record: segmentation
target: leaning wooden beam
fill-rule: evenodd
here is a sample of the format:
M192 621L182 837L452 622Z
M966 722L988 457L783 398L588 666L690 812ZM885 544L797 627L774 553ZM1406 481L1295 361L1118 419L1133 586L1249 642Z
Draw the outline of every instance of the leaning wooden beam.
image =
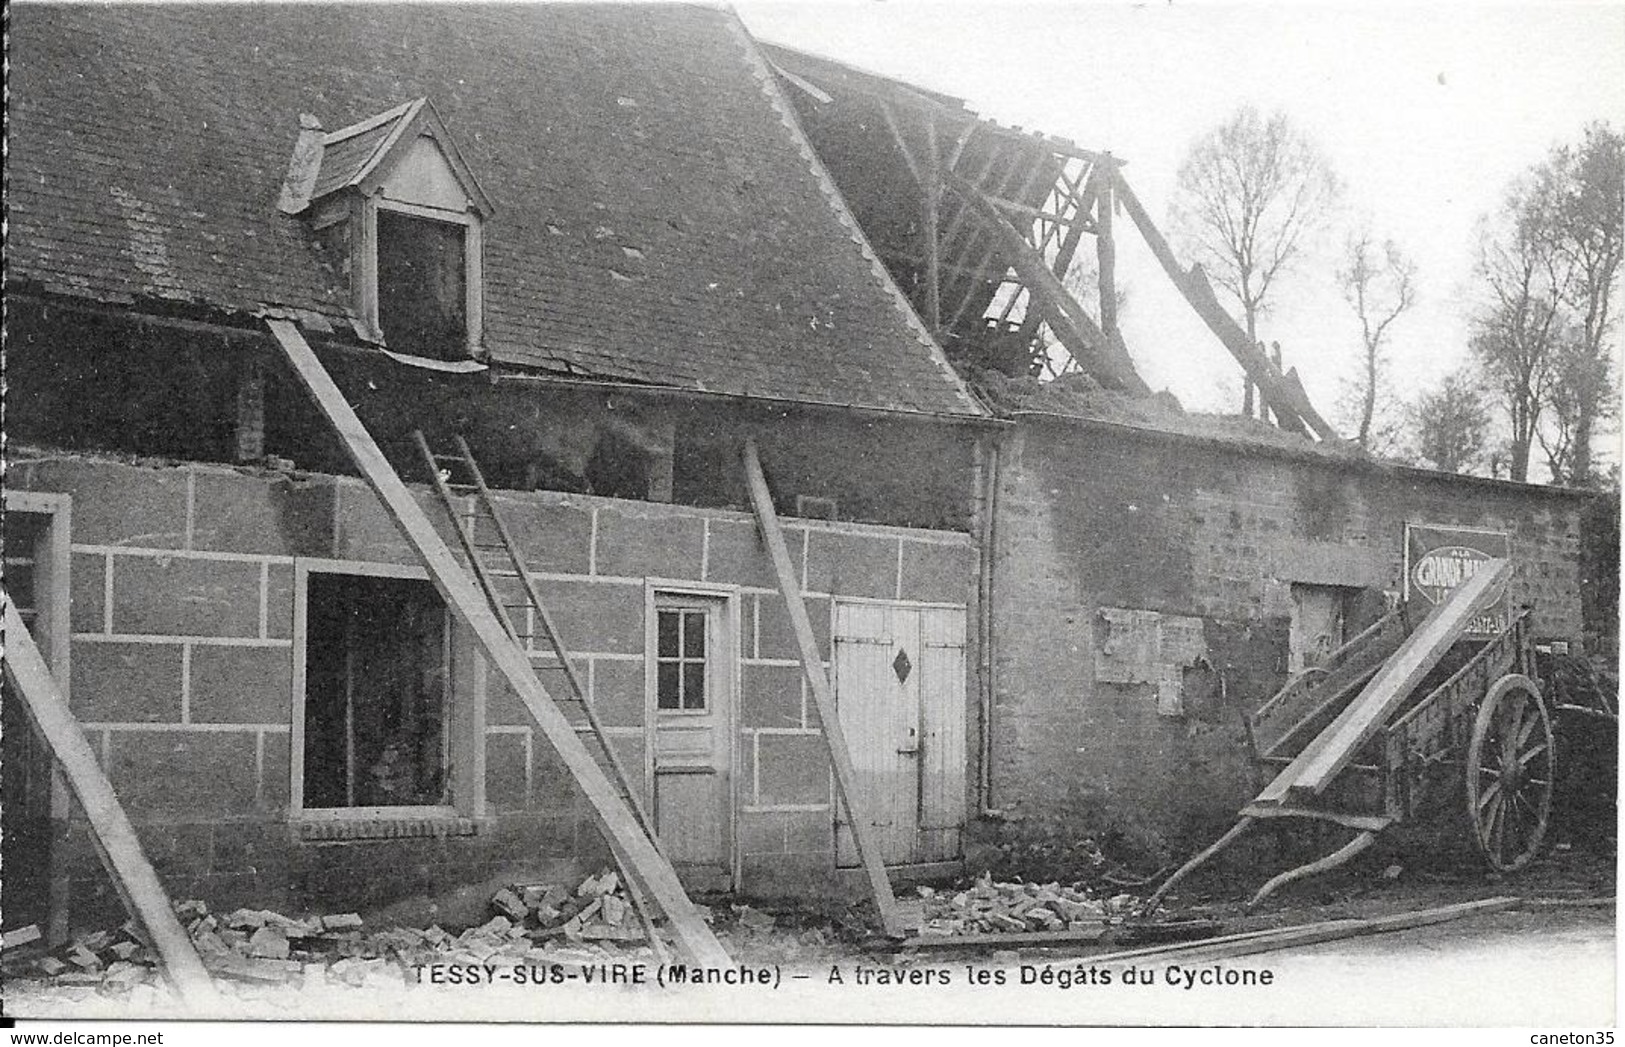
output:
M1282 804L1291 793L1305 798L1322 793L1400 706L1466 630L1474 618L1501 596L1512 574L1511 561L1495 559L1484 562L1474 575L1444 598L1384 664L1362 691L1258 796L1254 804Z
M72 712L10 599L0 590L4 603L4 670L50 750L88 821L100 855L127 910L140 922L160 960L164 975L188 1008L200 1009L217 1007L222 1001L141 847L139 839Z
M1297 432L1311 430L1323 441L1339 440L1337 433L1312 407L1300 385L1293 387L1275 368L1218 301L1199 265L1187 271L1179 263L1168 244L1120 173L1115 171L1112 190L1165 271L1198 315L1241 365L1248 377L1259 387L1268 403L1278 414L1282 427Z
M905 933L898 907L872 831L872 824L856 793L856 773L840 722L834 696L827 676L763 471L755 439L747 439L744 464L748 489L762 536L787 606L804 673L810 685L834 772L837 794L844 810L886 934L898 938Z
M975 186L950 174L946 183L961 199L967 208L998 241L1004 253L1044 314L1052 329L1078 363L1107 386L1147 396L1151 391L1138 373L1120 341L1108 338L1050 269L1044 258L983 196Z
M732 961L700 918L667 861L659 854L616 789L577 736L575 729L539 681L525 652L513 641L418 504L297 328L289 320L269 319L268 323L298 378L312 396L394 523L416 552L450 610L469 627L487 657L526 706L581 791L611 847L619 851L665 912L680 951L692 962L708 966L729 966Z

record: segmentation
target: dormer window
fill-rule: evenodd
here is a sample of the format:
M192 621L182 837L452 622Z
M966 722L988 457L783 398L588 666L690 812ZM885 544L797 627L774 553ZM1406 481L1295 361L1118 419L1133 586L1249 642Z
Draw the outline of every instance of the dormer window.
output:
M324 133L313 117L305 116L280 206L287 213L305 215L330 249L337 252L349 274L357 332L397 353L448 361L481 355L482 273L482 228L492 209L431 103L419 99L336 132Z

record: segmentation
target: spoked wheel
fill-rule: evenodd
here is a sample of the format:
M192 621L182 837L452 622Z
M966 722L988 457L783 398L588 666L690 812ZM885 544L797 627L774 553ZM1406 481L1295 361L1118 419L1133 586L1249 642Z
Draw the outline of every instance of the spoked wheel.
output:
M1504 871L1518 870L1534 859L1548 826L1553 790L1555 759L1555 740L1548 711L1535 683L1524 675L1507 675L1494 683L1480 706L1471 737L1466 765L1468 810L1477 844L1492 867Z

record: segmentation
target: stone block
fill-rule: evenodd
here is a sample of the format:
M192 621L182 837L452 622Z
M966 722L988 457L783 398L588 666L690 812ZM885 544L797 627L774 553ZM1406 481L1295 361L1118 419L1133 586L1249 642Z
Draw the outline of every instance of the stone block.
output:
M495 496L497 508L520 550L529 571L543 573L588 574L592 526L590 507L580 502L544 500L543 496L519 493L503 493Z
M486 738L486 798L491 810L499 813L526 809L527 803L525 736L514 733L487 733Z
M195 471L193 503L193 549L278 555L331 556L332 538L333 482L298 483L286 477L249 475L233 472Z
M253 814L256 802L255 735L251 732L201 732L179 729L172 731L111 731L109 779L134 820L146 816L178 816L203 817Z
M738 820L738 844L741 853L747 855L765 855L782 854L785 850L785 830L784 815L776 812L742 812Z
M83 459L42 462L33 467L29 486L31 490L69 493L73 499L72 540L76 543L177 549L184 548L187 510L187 471L170 468L150 468Z
M780 815L784 820L786 853L832 853L834 846L834 833L831 811L817 812L784 812Z
M898 538L886 536L874 536L810 529L806 591L887 599L895 598L898 566Z
M181 722L182 650L181 644L125 643L76 641L73 646L69 705L82 722Z
M902 599L917 601L968 604L973 598L977 583L975 550L966 544L904 541L902 549Z
M561 816L572 815L583 801L570 772L559 759L548 740L538 732L533 739L531 807L535 810Z
M76 553L71 556L70 577L70 625L73 632L103 632L105 624L105 583L106 555Z
M293 570L290 565L272 564L267 567L266 616L267 636L271 638L291 638L295 596Z
M645 723L646 693L645 662L641 660L598 659L592 663L592 679L594 707L601 722L607 726L641 727Z
M291 735L283 732L264 732L262 746L263 751L259 797L259 806L264 811L278 813L286 810L290 801L291 772L290 751Z
M598 529L596 549L596 573L600 575L641 578L700 579L705 520L700 516L668 509L602 506L598 510Z
M560 630L564 642L573 655L592 652L642 654L645 646L644 623L644 591L641 586L589 581L543 581L538 583L539 592Z
M259 567L258 563L171 557L119 556L114 563L113 629L115 633L196 636L258 636L259 627Z
M736 792L739 804L752 805L758 802L755 782L756 736L754 731L747 731L737 734L737 772L739 777Z
M712 518L709 525L706 580L745 586L777 589L778 582L757 527L753 523ZM786 542L796 579L801 580L803 559L802 530L786 531Z
M764 805L829 803L830 795L830 774L827 750L822 735L797 735L759 734L758 739L758 779L760 790L758 802Z
M800 659L800 649L796 641L787 606L783 598L777 595L762 595L755 597L757 634L756 656L765 659ZM822 598L805 598L804 602L817 648L822 659L827 661L831 656L830 631L830 600Z
M770 666L747 664L742 667L741 721L747 727L802 727L802 688L803 670L798 666Z
M490 699L487 704L486 719L489 725L511 725L534 726L535 720L503 674L489 667L486 677ZM580 706L567 700L572 694L567 678L562 668L556 662L538 661L533 663L537 675L543 686L573 723L585 723L585 715ZM585 664L578 664L578 671L585 672Z
M192 649L189 703L191 721L202 723L258 723L279 724L289 722L291 706L292 648L220 646L197 644Z
M369 488L357 481L340 480L335 489L335 518L332 556L338 558L364 561L417 564L419 559L381 503ZM426 488L414 487L411 492L435 530L451 548L458 548L455 527L436 495Z

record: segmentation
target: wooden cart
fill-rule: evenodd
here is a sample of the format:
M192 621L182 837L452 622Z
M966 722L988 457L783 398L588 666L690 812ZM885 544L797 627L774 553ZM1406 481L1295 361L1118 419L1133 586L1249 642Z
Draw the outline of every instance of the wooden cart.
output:
M1250 908L1287 883L1339 866L1369 847L1381 830L1418 814L1455 790L1473 839L1490 868L1507 872L1522 868L1536 856L1550 820L1556 757L1552 707L1542 690L1563 691L1562 709L1618 721L1614 704L1598 689L1563 685L1557 667L1572 674L1575 663L1532 641L1528 609L1511 614L1489 641L1462 638L1500 596L1512 571L1505 561L1490 561L1475 579L1422 618L1416 607L1402 604L1315 666L1298 674L1248 719L1249 739L1260 762L1282 768L1261 794L1242 809L1237 825L1175 872L1145 904L1151 912L1171 888L1262 819L1302 818L1351 830L1354 837L1327 856L1273 877L1253 897Z

